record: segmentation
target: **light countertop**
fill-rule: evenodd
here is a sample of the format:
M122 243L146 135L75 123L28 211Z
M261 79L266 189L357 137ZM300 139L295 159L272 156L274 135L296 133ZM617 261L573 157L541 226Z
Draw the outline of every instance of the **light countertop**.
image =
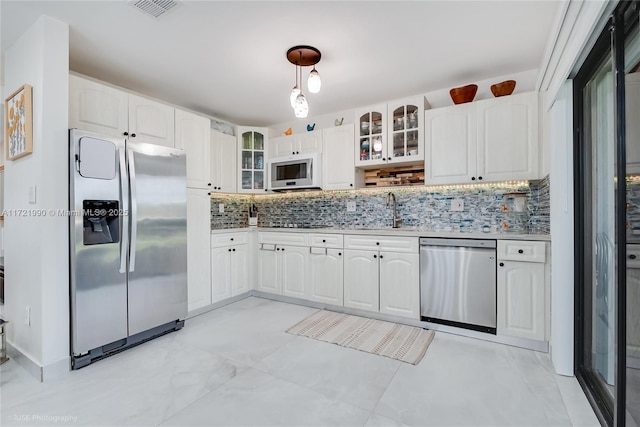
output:
M471 239L521 240L542 241L551 241L551 236L547 234L492 233L474 232L434 231L425 229L408 227L394 229L392 228L366 228L362 227L354 228L299 228L279 227L275 228L269 227L246 227L244 228L221 229L211 230L211 234L216 234L241 231L282 232L311 233L318 234L338 234L385 235L412 237L464 238Z

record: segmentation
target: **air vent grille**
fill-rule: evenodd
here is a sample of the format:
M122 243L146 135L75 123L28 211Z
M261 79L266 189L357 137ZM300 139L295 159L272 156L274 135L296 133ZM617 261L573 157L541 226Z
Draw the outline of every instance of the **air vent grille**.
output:
M180 5L180 3L174 0L135 0L130 2L131 5L148 15L149 15L155 18L158 18L175 7Z

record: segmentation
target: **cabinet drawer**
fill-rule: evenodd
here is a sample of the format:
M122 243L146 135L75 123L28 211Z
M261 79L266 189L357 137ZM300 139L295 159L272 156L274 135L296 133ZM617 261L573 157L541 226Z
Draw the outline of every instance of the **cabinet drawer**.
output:
M626 264L627 268L640 268L640 244L627 244L626 248L627 252L627 257Z
M232 232L228 233L214 234L211 237L211 248L223 247L231 245L235 245L244 244L248 243L248 234L245 232Z
M310 245L314 247L331 248L343 248L343 235L339 234L311 234L309 237Z
M344 235L344 249L370 250L374 250L395 252L418 253L419 246L419 242L418 238L408 237L378 236Z
M258 243L263 243L279 245L308 246L308 234L306 233L290 232L292 233L282 232L259 232Z
M522 241L516 241L498 240L497 245L497 256L499 260L508 260L545 263L546 242Z

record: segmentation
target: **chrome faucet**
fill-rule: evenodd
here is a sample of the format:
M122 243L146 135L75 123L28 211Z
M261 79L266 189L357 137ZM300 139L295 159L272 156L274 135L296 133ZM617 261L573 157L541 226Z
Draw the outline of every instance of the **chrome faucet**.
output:
M400 228L402 224L402 219L398 218L397 209L397 202L395 194L391 192L390 191L387 195L386 207L389 208L392 201L393 205L392 207L393 211L393 223L392 227L395 228Z

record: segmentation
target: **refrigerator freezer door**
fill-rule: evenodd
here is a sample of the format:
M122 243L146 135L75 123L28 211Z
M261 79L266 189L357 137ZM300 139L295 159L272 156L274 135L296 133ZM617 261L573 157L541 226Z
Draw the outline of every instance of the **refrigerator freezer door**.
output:
M126 272L120 272L121 254L126 254L126 238L123 244L122 234L122 217L117 214L122 207L121 198L121 180L128 178L121 176L121 160L125 141L71 129L69 169L70 177L70 242L72 348L73 355L79 355L98 347L123 339L127 337L127 293ZM94 147L100 147L100 156L105 156L102 169L95 173L88 173L95 168L87 167L94 163ZM83 171L92 178L82 176L79 171ZM104 214L100 213L101 209L110 210ZM86 163L81 167L83 157Z
M129 336L169 322L185 318L187 313L187 255L186 208L186 156L184 151L150 144L135 142L127 142L131 200L130 216L131 226L131 236L130 267L128 285Z

